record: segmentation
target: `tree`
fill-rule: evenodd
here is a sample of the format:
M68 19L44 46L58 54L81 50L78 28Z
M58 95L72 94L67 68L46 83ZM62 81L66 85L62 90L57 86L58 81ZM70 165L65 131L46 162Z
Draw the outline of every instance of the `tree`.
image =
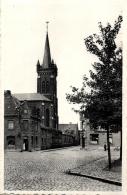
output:
M71 103L80 105L79 112L83 113L85 117L89 119L91 125L94 129L100 126L106 129L107 131L108 158L109 170L111 167L111 157L109 137L109 130L112 125L117 126L122 129L122 121L121 123L122 115L122 48L118 48L115 41L121 27L122 17L123 16L119 16L113 27L108 23L104 28L100 22L99 25L100 35L94 34L90 36L85 39L85 44L88 52L97 56L100 61L93 63L93 70L90 70L90 79L84 75L83 82L83 87L79 90L78 88L72 87L72 94L66 94L67 100ZM89 86L89 91L85 89Z

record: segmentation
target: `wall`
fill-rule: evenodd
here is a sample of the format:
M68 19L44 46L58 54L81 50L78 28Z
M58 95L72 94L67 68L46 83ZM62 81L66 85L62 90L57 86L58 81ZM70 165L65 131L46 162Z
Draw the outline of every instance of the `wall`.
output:
M41 132L41 149L48 149L52 147L52 134L51 130L45 129L43 128Z
M105 132L101 133L99 133L99 144L100 146L104 146L105 143L107 143L107 133Z
M120 141L121 143L120 138L120 132L116 133L111 134L113 135L113 146L120 146Z

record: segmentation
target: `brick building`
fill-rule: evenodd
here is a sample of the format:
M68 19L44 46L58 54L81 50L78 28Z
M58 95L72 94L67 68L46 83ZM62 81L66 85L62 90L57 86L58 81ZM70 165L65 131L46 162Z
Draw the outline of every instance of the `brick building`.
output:
M44 55L42 64L38 59L37 66L37 93L31 93L11 94L11 91L7 90L4 95L5 100L4 103L4 125L5 133L4 140L5 150L10 148L30 151L35 150L46 149L48 148L59 147L67 144L62 142L64 136L61 131L58 130L58 114L57 91L57 66L51 58L48 33L47 31L44 51ZM74 139L71 135L67 135L68 139L67 143L69 145L73 145L73 139Z
M74 124L71 123L67 124L59 124L59 130L61 130L64 135L71 135L74 139L74 145L79 145L79 137L78 124ZM66 137L65 139L67 139Z
M84 118L83 114L80 114L80 145L84 147L86 145L97 144L101 146L104 146L105 143L107 143L107 131L105 129L99 128L95 130L91 129L90 127L89 120L85 118ZM111 146L120 146L120 131L114 129L110 129L109 139L111 144Z

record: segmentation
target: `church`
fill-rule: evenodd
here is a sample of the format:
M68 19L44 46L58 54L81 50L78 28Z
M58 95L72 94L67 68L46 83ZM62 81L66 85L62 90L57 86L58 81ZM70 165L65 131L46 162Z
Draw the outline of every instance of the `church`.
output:
M37 93L25 93L15 94L17 93L12 94L10 90L6 90L4 93L4 132L5 130L4 137L4 145L5 149L14 149L24 151L24 150L29 151L37 150L46 149L64 146L69 146L74 144L74 135L62 134L62 131L58 130L58 125L59 121L58 112L57 88L57 66L51 57L50 48L49 42L48 29L47 29L43 60L42 64L38 59L36 67L37 75Z

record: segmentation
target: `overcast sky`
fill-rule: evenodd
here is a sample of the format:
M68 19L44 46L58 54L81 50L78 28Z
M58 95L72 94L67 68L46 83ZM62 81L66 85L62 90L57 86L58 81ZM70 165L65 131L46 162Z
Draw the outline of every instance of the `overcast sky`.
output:
M87 52L84 43L84 38L94 33L98 33L98 21L105 25L108 21L112 24L122 12L122 0L47 0L4 0L2 10L3 10L2 27L2 63L3 67L2 71L3 79L3 88L11 90L14 93L36 92L36 80L37 76L36 69L36 65L38 58L42 64L44 51L44 47L46 32L46 21L50 21L49 26L49 36L51 55L58 67L58 101L59 123L68 123L70 122L75 123L79 122L79 117L70 109L74 106L67 104L65 93L70 92L70 85L80 87L82 82L82 78L84 74L88 74L89 69L91 68L91 64L96 58Z

